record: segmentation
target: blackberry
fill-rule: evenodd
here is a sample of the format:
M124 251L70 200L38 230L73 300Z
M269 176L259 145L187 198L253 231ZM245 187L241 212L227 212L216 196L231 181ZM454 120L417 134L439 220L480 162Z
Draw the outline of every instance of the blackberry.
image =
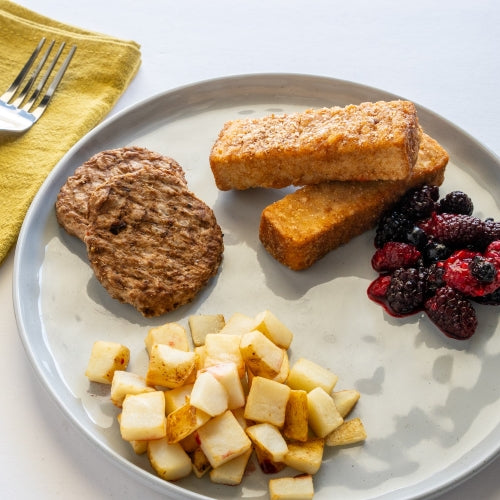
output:
M465 193L461 191L454 191L449 193L443 198L439 202L439 213L445 213L471 215L474 208L473 203L469 196Z
M435 294L436 290L446 285L444 278L444 268L441 266L434 263L430 265L427 269L426 284L426 288L425 292L427 297L431 297Z
M414 226L411 230L406 237L407 242L413 245L420 250L424 248L428 242L428 238L425 232L418 226Z
M483 245L488 246L492 242L500 239L500 221L495 221L491 219L486 219L484 222L484 232L485 232Z
M398 209L407 216L410 220L417 220L429 217L436 208L436 202L439 197L439 188L436 186L425 185L418 188L413 188L406 193L398 203Z
M477 318L475 310L470 301L465 298L461 293L448 286L437 289L435 294L425 302L425 310L433 323L448 336L457 339L468 339L475 333L477 326Z
M398 211L388 211L380 219L376 229L375 242L375 246L380 249L387 242L391 241L406 242L408 233L412 230L413 224L404 214Z
M443 213L441 214L433 213L429 219L422 221L419 225L426 233L430 237L434 238L437 241L456 248L462 248L466 247L480 250L493 240L497 230L493 222L489 226L477 217L461 214L453 214ZM497 231L500 232L500 226Z
M425 263L429 265L438 261L446 260L452 253L454 251L443 243L437 242L431 239L424 248L422 252Z
M394 271L391 277L391 280L387 290L386 296L388 305L393 312L400 315L408 314L416 311L422 307L425 299L425 291L426 273L424 268L406 268L408 269L401 268Z
M473 300L478 303L485 305L492 305L496 306L500 305L500 288L497 288L494 292L482 296L474 297Z
M479 282L484 283L491 283L495 280L497 273L495 266L492 262L487 260L481 256L474 256L474 257L469 264L469 268L471 273Z

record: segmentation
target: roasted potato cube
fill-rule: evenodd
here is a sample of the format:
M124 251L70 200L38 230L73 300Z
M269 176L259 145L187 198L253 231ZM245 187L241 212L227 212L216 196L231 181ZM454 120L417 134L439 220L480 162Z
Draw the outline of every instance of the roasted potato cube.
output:
M284 356L284 350L271 341L261 332L256 329L241 336L240 351L245 363L254 375L270 378L276 377L280 372Z
M321 366L316 363L305 358L300 358L295 363L290 370L287 383L292 389L301 389L309 392L317 387L322 387L329 395L338 381L338 376L329 370Z
M223 386L226 390L228 397L228 409L234 409L242 407L245 405L245 395L241 380L235 363L231 362L226 363L222 363L208 367L200 372L206 371L215 377Z
M209 475L212 482L219 484L231 485L232 486L240 484L250 457L252 453L252 449L250 448L241 455L231 460L216 468L211 469Z
M254 329L259 330L275 344L284 349L288 349L293 339L293 334L274 314L267 310L260 313L256 316Z
M134 395L127 395L124 400L120 421L120 431L123 439L127 441L160 439L166 436L165 399L162 391L155 391Z
M203 477L207 471L211 469L210 463L200 447L198 447L190 454L191 458L192 466L193 471L198 478Z
M283 360L281 365L280 372L274 377L271 379L273 380L280 383L286 383L289 373L290 366L289 363L289 359L288 354L286 350L283 350Z
M147 452L148 445L148 441L144 440L133 440L135 441L130 441L130 444L133 450L137 455L141 455Z
M166 324L156 327L150 329L145 339L145 343L146 349L149 355L151 354L151 349L154 344L163 344L179 350L186 351L190 350L187 333L184 327L176 323L166 323Z
M246 432L256 447L258 447L266 451L274 462L282 462L288 450L287 444L277 427L268 423L261 423L247 427Z
M339 446L352 444L364 441L367 436L363 423L358 417L345 422L330 433L326 438L325 444L328 446Z
M198 429L197 433L201 448L209 460L211 465L215 468L244 453L251 447L251 441L236 419L231 411L227 410L226 412L209 420L207 423Z
M288 442L288 451L283 460L286 465L295 469L301 472L313 475L317 473L322 463L325 440L322 438L315 438L302 443L296 442Z
M190 396L193 386L193 384L187 384L180 387L175 388L164 391L165 403L165 411L167 415L178 409L184 405L189 402Z
M244 415L246 419L258 422L267 422L279 428L283 427L285 419L286 408L291 389L288 386L263 377L256 376L253 379L247 399Z
M208 334L205 339L205 345L204 366L205 368L225 362L232 362L236 364L240 378L244 377L245 371L245 365L240 350L240 335L225 334L221 332L217 334Z
M90 381L107 384L111 384L115 371L120 370L126 370L130 359L130 350L125 346L116 342L102 341L96 341L93 345L85 374Z
M241 313L234 313L228 320L223 328L220 333L240 336L245 333L254 329L255 319Z
M320 387L317 387L307 394L309 419L309 425L317 437L324 438L336 428L342 424L343 420L338 411L332 398L325 390Z
M114 372L114 374L111 385L110 398L114 405L121 407L124 399L127 394L138 394L146 392L153 392L155 389L147 385L144 377L134 373L119 370Z
M278 462L273 460L271 455L266 449L258 447L254 447L255 454L260 468L264 474L275 474L281 471L286 468L286 464L283 462Z
M148 368L146 376L146 381L148 385L157 385L169 388L175 388L184 385L194 370L196 365L196 354L193 352L188 352L173 348L164 344L156 344L152 346Z
M294 477L283 477L269 480L269 488L270 500L309 500L313 498L314 494L314 490L312 476L307 474Z
M200 372L194 383L190 398L190 404L210 415L213 416L219 415L228 409L228 394L224 386L208 371Z
M308 413L307 392L303 390L291 390L286 408L285 419L283 430L284 437L291 440L295 440L303 442L307 441L309 434Z
M333 399L338 410L340 414L343 418L347 416L360 398L360 393L356 390L350 389L352 390L345 390L334 392L332 394Z
M172 412L167 415L167 420L166 435L168 443L173 443L178 442L187 437L204 424L210 419L210 415L202 411L188 403L185 404L185 405Z
M190 458L180 445L179 443L169 444L166 438L149 441L148 446L148 455L151 465L159 476L164 479L170 481L175 481L187 476L192 472L192 463Z
M199 346L204 345L206 335L208 334L219 333L225 325L224 315L220 314L211 315L205 314L200 314L198 315L193 315L188 318L188 323L190 330L193 343L194 346Z

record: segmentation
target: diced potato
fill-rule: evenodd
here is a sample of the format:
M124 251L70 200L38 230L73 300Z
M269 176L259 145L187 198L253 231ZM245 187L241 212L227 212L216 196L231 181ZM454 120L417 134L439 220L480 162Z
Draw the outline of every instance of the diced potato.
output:
M312 476L307 474L308 475L302 475L295 477L283 477L269 480L269 488L270 500L309 500L313 498L314 494L314 490Z
M280 372L271 380L273 380L280 383L286 383L289 373L290 367L288 354L286 350L283 350L283 360L281 365Z
M274 462L282 462L288 450L287 444L277 427L274 426L268 423L260 423L247 427L246 431L255 446L265 450L271 457Z
M142 440L133 440L135 441L130 441L131 446L133 450L137 455L141 455L147 452L148 445L148 441Z
M245 365L240 350L240 335L225 334L221 332L217 334L208 334L205 339L205 349L204 366L205 368L225 362L233 362L236 364L240 378L244 377L245 371Z
M144 377L134 373L120 370L116 370L114 374L112 381L110 395L111 400L116 407L121 407L124 399L127 394L138 394L146 392L153 392L155 389L147 385Z
M183 449L188 453L193 453L199 446L199 444L197 436L197 431L196 431L189 435L185 438L180 441L180 443Z
M285 419L283 430L283 434L285 438L302 442L307 441L309 433L308 414L307 392L303 390L291 390L286 408Z
M228 409L232 410L238 408L245 406L245 395L241 380L235 363L230 362L228 363L222 363L208 367L204 371L208 372L216 378L223 386L226 389L228 397Z
M257 330L254 330L241 336L240 351L245 363L254 375L270 378L276 377L280 372L283 361L284 354L284 350L271 341L261 332Z
M253 379L247 399L244 415L246 419L258 422L266 422L274 425L279 428L283 427L285 419L286 408L291 389L288 386L263 377L256 376Z
M240 336L254 329L255 323L255 319L241 313L234 313L228 320L223 328L220 333Z
M338 376L329 370L321 366L316 363L305 358L300 358L291 368L288 376L287 383L292 389L301 389L309 392L317 387L322 387L329 395L338 381Z
M202 368L205 366L206 350L205 345L201 345L203 346L195 346L194 351L197 357L197 370Z
M349 390L345 390L334 392L332 394L333 399L338 410L340 414L343 418L347 416L360 398L360 393L356 390L353 389Z
M205 338L207 334L218 333L225 325L225 320L222 314L209 315L207 314L200 314L198 315L193 315L188 318L188 324L190 328L191 335L194 346L202 346L205 342Z
M244 416L245 407L241 407L233 410L232 411L233 414L244 431L248 426L248 423Z
M325 440L321 438L315 438L303 443L295 442L288 442L288 451L284 458L284 463L288 466L293 468L301 472L313 475L317 473L322 463Z
M332 397L323 389L321 387L317 387L307 394L309 419L309 425L317 437L324 438L336 428L342 424L343 420L336 407Z
M339 446L352 444L364 441L367 437L366 431L360 418L355 418L345 422L334 430L328 435L326 437L326 446Z
M152 466L158 475L162 478L169 481L175 481L187 476L192 472L192 463L190 458L180 445L179 443L169 444L165 438L151 441L148 444L148 456Z
M210 419L210 415L202 411L188 403L185 404L185 405L172 412L167 415L167 420L166 435L168 443L173 443L178 442L187 437L204 424Z
M193 352L188 352L173 348L167 345L161 344L156 344L152 346L148 368L146 376L146 381L148 385L157 385L169 388L175 388L184 385L195 368L196 362L196 354Z
M252 453L252 449L250 448L241 455L231 460L216 468L211 469L209 475L212 482L219 484L231 485L232 486L240 484L246 469L250 457Z
M278 462L273 460L269 452L263 448L258 447L254 447L254 449L258 464L264 474L274 474L279 472L286 468L286 464L283 462Z
M163 344L179 350L186 351L190 350L187 333L184 327L176 323L166 323L166 324L156 327L150 329L145 339L145 344L148 355L150 355L153 344Z
M197 432L201 448L210 462L211 466L215 468L244 453L251 447L251 442L249 438L241 427L231 411L227 410L226 412L209 420L206 424L199 428Z
M190 404L212 416L220 415L228 409L228 394L224 386L208 371L204 371L199 374L193 386L190 398Z
M257 315L255 319L255 329L260 331L276 345L284 349L288 349L293 339L293 334L274 314L267 310Z
M187 384L180 387L175 388L164 391L165 403L165 411L167 415L178 409L188 403L193 386L193 384Z
M126 370L130 359L130 350L125 346L116 342L100 341L96 341L93 345L85 374L90 381L107 384L111 384L115 371L120 370Z
M195 475L199 478L203 477L207 471L211 469L210 463L200 447L198 447L190 454L191 456L192 468Z
M133 395L127 395L123 402L123 407L120 420L120 431L123 439L127 441L160 439L166 436L165 399L162 391L156 391Z

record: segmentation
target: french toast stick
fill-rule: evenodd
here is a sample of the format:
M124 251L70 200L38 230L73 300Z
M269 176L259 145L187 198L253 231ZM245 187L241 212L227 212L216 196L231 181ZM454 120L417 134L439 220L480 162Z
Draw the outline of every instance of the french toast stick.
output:
M255 187L281 188L289 185L302 186L333 180L398 180L408 178L417 159L421 131L415 106L412 102L402 100L369 102L341 107L310 109L302 112L280 115L271 115L260 118L235 120L226 122L211 150L210 164L217 187L221 190L244 189Z
M425 184L440 185L444 179L444 173L448 160L448 153L433 139L423 132L417 162L409 179L401 181L331 182L303 187L268 206L262 212L259 231L260 240L269 253L280 262L293 270L301 270L307 268L330 251L374 226L382 213L398 200L408 189Z

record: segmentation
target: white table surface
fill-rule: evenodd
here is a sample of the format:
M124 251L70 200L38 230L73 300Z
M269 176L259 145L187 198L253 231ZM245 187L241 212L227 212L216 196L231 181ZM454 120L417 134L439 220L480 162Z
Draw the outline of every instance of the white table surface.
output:
M143 63L137 76L111 114L156 93L185 84L210 78L244 73L281 72L317 74L363 83L406 97L432 110L461 127L498 155L500 151L500 100L498 94L500 83L500 3L496 0L420 0L416 2L381 0L350 0L346 2L331 0L220 0L202 1L146 0L19 0L22 5L64 22L139 42L142 46ZM95 447L78 433L37 380L25 354L17 332L11 293L14 256L13 251L0 268L0 338L1 344L0 379L2 383L0 421L0 498L66 499L109 498L134 499L143 496L149 499L161 498L157 492L147 491L97 452ZM500 498L500 463L498 459L463 484L439 498L443 500L462 499L490 500Z

